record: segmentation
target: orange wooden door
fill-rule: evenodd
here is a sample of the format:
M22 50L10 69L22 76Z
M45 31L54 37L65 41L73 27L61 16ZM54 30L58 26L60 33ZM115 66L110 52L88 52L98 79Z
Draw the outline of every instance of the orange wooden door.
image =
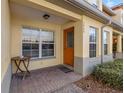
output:
M72 28L65 29L64 32L64 64L71 65L69 66L74 66L74 27L70 27Z

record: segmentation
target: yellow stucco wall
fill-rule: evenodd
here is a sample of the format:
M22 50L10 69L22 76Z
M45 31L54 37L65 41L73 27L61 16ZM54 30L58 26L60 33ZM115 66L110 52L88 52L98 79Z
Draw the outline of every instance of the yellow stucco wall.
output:
M101 55L101 28L104 24L101 23L93 19L86 16L83 16L82 20L77 22L71 22L63 25L63 29L64 29L74 26L75 28L75 38L74 42L75 40L74 46L75 44L74 48L75 46L74 50L75 48L75 54L73 55L80 57L89 57L89 36L90 26L97 28L97 57ZM113 31L112 27L108 26L103 29L108 32L108 44L109 42L108 49L108 55L111 54L112 54L112 41L113 43L112 38Z
M121 8L113 11L117 14L116 15L112 17L112 18L122 24L123 22L123 9Z
M20 18L16 16L12 16L11 31L11 55L12 57L16 56L20 56L21 52L21 31L22 25L24 25L34 27L46 29L51 30L55 32L55 49L56 47L55 52L56 58L51 58L38 60L34 60L30 62L30 64L29 69L32 70L41 68L60 64L64 63L62 62L60 57L62 56L61 53L61 51L62 45L60 41L61 35L61 26L56 24L45 22L39 21L29 20L24 18ZM13 72L15 71L15 67L13 64Z
M8 0L0 0L2 1L1 4L2 2L1 7L2 8L1 11L2 12L1 15L2 13L1 18L2 23L1 26L1 71L2 69L1 73L2 71L1 76L1 81L2 81L7 71L8 67L10 63L10 16L9 12L10 14L9 9Z
M103 24L93 19L86 16L83 16L83 26L84 24L83 28L84 26L83 37L83 57L89 57L89 27L91 26L97 28L97 56L100 56L101 54L101 28ZM109 44L109 48L108 52L109 50L108 54L112 54L112 37L113 29L110 27L108 26L104 28L104 30L109 32L109 37L108 35L109 38L109 42L108 40Z

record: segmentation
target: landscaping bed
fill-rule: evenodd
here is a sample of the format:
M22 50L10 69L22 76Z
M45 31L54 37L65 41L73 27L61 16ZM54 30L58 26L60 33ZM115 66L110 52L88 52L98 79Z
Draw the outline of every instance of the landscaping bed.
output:
M97 80L96 79L93 75L89 75L91 76L88 76L84 78L83 78L80 80L74 83L79 87L83 89L82 90L85 92L83 93L123 93L123 91L122 90L114 89L106 85L105 85L101 82Z
M123 88L123 61L120 59L115 60L114 62L110 62L100 65L96 66L96 67L93 74L96 78L97 79L103 82L103 83L108 85L114 88L121 89Z
M81 88L85 91L87 92L85 93L124 93L122 92L123 86L123 61L120 59L118 59L113 62L109 62L101 65L101 64L97 66L96 67L92 75L86 76L88 77L83 78L80 80L74 83L77 85L77 86Z

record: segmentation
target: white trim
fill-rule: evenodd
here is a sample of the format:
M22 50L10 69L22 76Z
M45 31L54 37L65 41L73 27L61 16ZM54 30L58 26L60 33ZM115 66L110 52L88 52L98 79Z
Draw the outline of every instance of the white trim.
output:
M107 54L105 54L105 53L104 51L104 55L107 55L109 54L109 50L110 44L109 43L109 39L110 35L109 37L109 31L104 30L104 34L105 33L106 33L107 40L106 43L103 44L107 44ZM103 33L103 41L104 39L104 35ZM105 51L104 47L103 45L103 48Z
M89 26L89 50L88 48L89 52L89 58L93 58L99 56L97 54L98 42L97 37L98 39L97 35L98 37L98 32L96 27L92 26ZM95 29L95 35L96 41L94 42L90 42L90 34L91 28L94 29ZM96 50L90 50L90 44L96 44ZM90 51L95 51L97 53L95 55L97 56L91 57L90 56Z
M22 37L23 33L22 32L22 27L21 30L21 38L20 40L21 44L20 51L20 55L21 57L23 53L22 52Z
M41 50L42 52L41 40L41 32L40 35L40 39L39 43L40 41L39 48L39 58L43 57L42 56L42 54ZM42 31L41 28L40 31Z
M39 57L34 57L30 59L35 60L35 59L44 59L45 58L46 59L46 58L53 58L53 57L56 57L56 55L55 55L55 49L57 48L55 46L57 45L55 43L56 43L55 41L57 40L55 40L55 31L51 31L51 30L49 31L50 30L40 29L40 28L36 28L39 29L38 31L42 32L41 31L45 31L45 32L53 32L53 39L54 39L54 43L42 43L42 40L41 40L41 33L40 33L40 39L38 44L39 44ZM53 56L46 56L46 57L44 57L42 56L42 44L53 44L54 45L54 55ZM23 36L22 30L21 32L22 34L21 34L21 56L23 56L22 54L24 53L22 53L23 51L22 51L22 44L23 42L22 42L22 36ZM33 43L33 42L24 42L24 43ZM29 29L32 29L28 26L27 29L28 29L28 27L29 27ZM22 27L23 30L23 27ZM34 43L35 43L35 42Z

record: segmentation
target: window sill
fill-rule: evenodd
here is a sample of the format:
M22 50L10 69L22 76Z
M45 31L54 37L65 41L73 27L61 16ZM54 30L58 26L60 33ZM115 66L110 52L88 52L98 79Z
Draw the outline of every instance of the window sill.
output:
M89 57L90 59L94 59L99 57L100 56L97 56L93 57Z
M50 57L38 58L31 59L30 61L37 61L50 59L55 59L57 57L54 56L52 57Z

